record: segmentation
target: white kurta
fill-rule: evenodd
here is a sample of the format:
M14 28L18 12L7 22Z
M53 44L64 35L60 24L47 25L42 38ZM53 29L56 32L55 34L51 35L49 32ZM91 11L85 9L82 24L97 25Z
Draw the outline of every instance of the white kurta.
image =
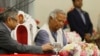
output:
M49 36L49 40L52 44L55 43L54 37L52 35L49 28L48 24L44 24L46 25L43 25L43 28L42 26L40 30L44 30L47 31L47 32ZM57 43L60 43L62 47L63 45L63 38L62 29L59 29L57 32Z

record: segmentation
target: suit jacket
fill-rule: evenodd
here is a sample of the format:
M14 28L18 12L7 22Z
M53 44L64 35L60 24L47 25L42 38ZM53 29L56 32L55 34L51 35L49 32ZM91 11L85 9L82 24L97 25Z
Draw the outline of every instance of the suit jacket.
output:
M75 31L80 34L80 35L82 38L83 41L84 39L85 33L89 33L92 34L93 28L92 24L90 20L90 18L87 12L83 11L82 11L85 18L86 24L84 24L84 23L81 16L79 12L74 8L74 9L69 12L68 12L67 16L68 16L67 20L68 18L69 25L71 29L71 31Z
M8 27L4 27L6 26L2 23L4 22L0 22L0 54L7 54L16 52L19 53L43 53L42 50L43 49L39 46L31 46L23 45L12 39L11 36L10 31L6 28Z

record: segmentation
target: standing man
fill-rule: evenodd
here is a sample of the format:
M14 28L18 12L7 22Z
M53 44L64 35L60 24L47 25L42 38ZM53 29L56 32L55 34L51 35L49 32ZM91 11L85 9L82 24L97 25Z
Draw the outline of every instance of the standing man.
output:
M82 10L81 8L82 6L82 0L72 0L74 7L74 9L68 12L67 16L69 17L67 18L69 23L69 25L71 29L71 31L75 31L80 34L81 38L82 36L82 42L85 38L86 40L91 37L93 30L93 26L90 20L90 18L87 12Z
M0 23L0 54L10 54L15 52L18 53L43 53L43 51L51 50L54 48L48 43L49 44L45 44L41 46L32 46L21 44L11 38L11 33L10 35L12 29L13 30L16 26L18 23L18 19L17 21L18 16L16 15L18 15L18 11L16 9L10 8L12 9L8 9L8 10L4 12L2 19L2 21Z

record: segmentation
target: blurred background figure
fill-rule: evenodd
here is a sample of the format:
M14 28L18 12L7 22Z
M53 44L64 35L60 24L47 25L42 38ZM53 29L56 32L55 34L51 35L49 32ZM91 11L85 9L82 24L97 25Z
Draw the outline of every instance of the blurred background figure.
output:
M99 17L97 24L97 31L100 35L100 14Z
M87 12L83 10L82 11L82 7L83 3L82 5L83 0L72 0L74 7L74 9L68 12L67 16L69 17L67 17L71 31L77 31L75 32L79 33L80 37L81 36L83 42L84 38L86 40L92 36L93 30L93 26L91 22L90 18Z
M37 29L41 29L40 28L38 25L40 24L40 21L36 19L35 20L37 24Z
M100 49L100 14L99 17L97 24L97 34L95 35L99 35L96 37L98 37L95 41L99 49Z

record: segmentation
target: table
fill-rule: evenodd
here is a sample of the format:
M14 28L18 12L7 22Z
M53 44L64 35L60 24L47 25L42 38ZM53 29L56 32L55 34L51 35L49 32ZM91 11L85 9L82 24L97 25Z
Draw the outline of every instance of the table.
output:
M9 55L5 54L0 54L0 56L52 56L52 54L7 54Z

